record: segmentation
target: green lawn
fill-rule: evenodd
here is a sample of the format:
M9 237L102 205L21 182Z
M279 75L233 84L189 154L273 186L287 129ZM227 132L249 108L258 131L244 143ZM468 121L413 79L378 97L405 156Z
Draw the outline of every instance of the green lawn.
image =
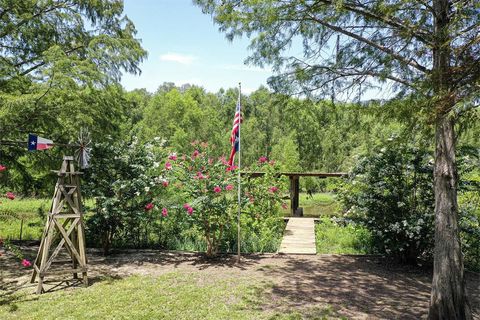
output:
M300 193L299 206L303 208L304 212L304 216L309 217L331 216L335 216L339 214L340 210L340 205L336 198L336 195L332 193L317 193L313 194L313 197L308 196L308 194L304 193ZM286 201L289 209L283 210L286 215L290 215L290 200Z
M317 254L364 254L369 253L369 245L370 239L369 232L360 226L357 226L349 224L345 226L339 225L333 222L328 218L322 218L320 222L315 225L315 230Z
M32 199L28 198L18 199L12 200L4 200L0 206L0 238L15 239L20 239L20 231L22 231L22 239L25 240L39 239L42 233L45 221L40 216L38 212L41 210L45 213L49 210L50 203L50 199Z
M286 313L280 313L270 310L264 310L260 307L267 299L265 293L271 285L259 281L250 277L226 277L222 279L204 279L196 273L174 272L156 277L150 276L133 276L118 280L108 279L98 282L85 289L67 290L62 290L38 296L24 293L17 293L13 301L0 298L0 319L149 319L302 319L302 314L295 310ZM330 319L331 307L324 310L315 310L316 319Z
M34 198L18 198L14 200L3 200L0 206L0 238L7 239L12 239L16 240L20 239L20 230L22 234L22 240L33 240L40 239L42 234L45 222L45 218L40 217L39 211L43 211L43 214L47 214L51 204L51 199L47 198L38 199ZM91 206L94 200L86 200L86 203Z

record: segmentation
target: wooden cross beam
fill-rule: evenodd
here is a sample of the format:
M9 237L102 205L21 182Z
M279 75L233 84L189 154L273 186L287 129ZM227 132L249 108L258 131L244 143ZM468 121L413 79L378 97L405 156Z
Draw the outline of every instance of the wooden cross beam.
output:
M57 171L58 177L50 211L47 216L47 220L38 253L34 263L34 268L31 279L32 284L38 278L37 294L44 293L44 279L47 274L55 274L69 272L73 274L74 280L78 277L77 273L82 273L82 279L84 286L88 286L87 267L87 260L86 255L83 216L79 179L78 177L79 173L75 171L73 163L73 157L64 157L61 169ZM71 259L72 265L72 269L53 269L52 264L64 247ZM54 248L52 244L56 242L59 237L61 239Z

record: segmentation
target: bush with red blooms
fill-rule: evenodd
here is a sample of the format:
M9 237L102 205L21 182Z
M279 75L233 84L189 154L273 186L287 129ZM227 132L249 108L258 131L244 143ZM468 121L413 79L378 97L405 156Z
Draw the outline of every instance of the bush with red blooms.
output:
M211 157L211 151L207 143L193 143L194 148L191 155L173 159L171 157L166 168L171 181L175 186L184 202L183 209L190 220L204 236L206 243L206 256L212 256L217 253L226 230L234 223L236 215L236 200L234 186L236 178L236 169L229 166L224 157L218 158Z

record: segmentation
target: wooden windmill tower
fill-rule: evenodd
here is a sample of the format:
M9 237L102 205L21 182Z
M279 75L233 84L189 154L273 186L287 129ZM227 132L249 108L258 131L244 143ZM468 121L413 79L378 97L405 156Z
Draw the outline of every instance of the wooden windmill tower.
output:
M33 266L34 270L31 279L32 284L38 278L37 294L44 293L44 279L47 274L73 273L73 279L78 279L78 273L82 273L82 279L84 286L88 286L87 269L87 260L85 252L85 241L83 215L83 211L81 197L79 176L82 172L76 172L74 168L73 157L65 156L60 170L55 172L58 176L51 207L50 209L37 256ZM71 259L71 267L67 268L58 268L52 264L63 248L66 250Z

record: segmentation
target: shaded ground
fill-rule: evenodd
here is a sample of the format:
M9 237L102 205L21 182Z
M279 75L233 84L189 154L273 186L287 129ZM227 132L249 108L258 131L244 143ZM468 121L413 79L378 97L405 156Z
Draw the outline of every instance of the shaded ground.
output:
M351 319L418 319L425 318L429 300L431 276L430 272L409 267L398 266L378 257L329 255L248 255L243 257L241 263L237 264L234 256L224 256L217 259L205 259L201 254L144 250L140 251L128 250L104 257L95 251L89 251L89 278L91 283L125 277L132 274L150 275L154 276L174 271L194 272L200 275L202 281L215 281L226 278L247 277L261 281L265 285L258 289L258 299L263 301L259 307L268 312L281 313L294 311L306 318L318 318L326 307L333 308L333 316ZM28 283L31 270L20 267L17 260L4 255L0 257L0 279L4 292L17 290L23 288L34 291L35 286ZM474 309L475 319L480 319L480 274L467 273L467 281L471 304ZM34 257L35 248L27 248L27 256ZM64 283L51 289L57 290L73 283ZM0 301L8 303L8 292Z

